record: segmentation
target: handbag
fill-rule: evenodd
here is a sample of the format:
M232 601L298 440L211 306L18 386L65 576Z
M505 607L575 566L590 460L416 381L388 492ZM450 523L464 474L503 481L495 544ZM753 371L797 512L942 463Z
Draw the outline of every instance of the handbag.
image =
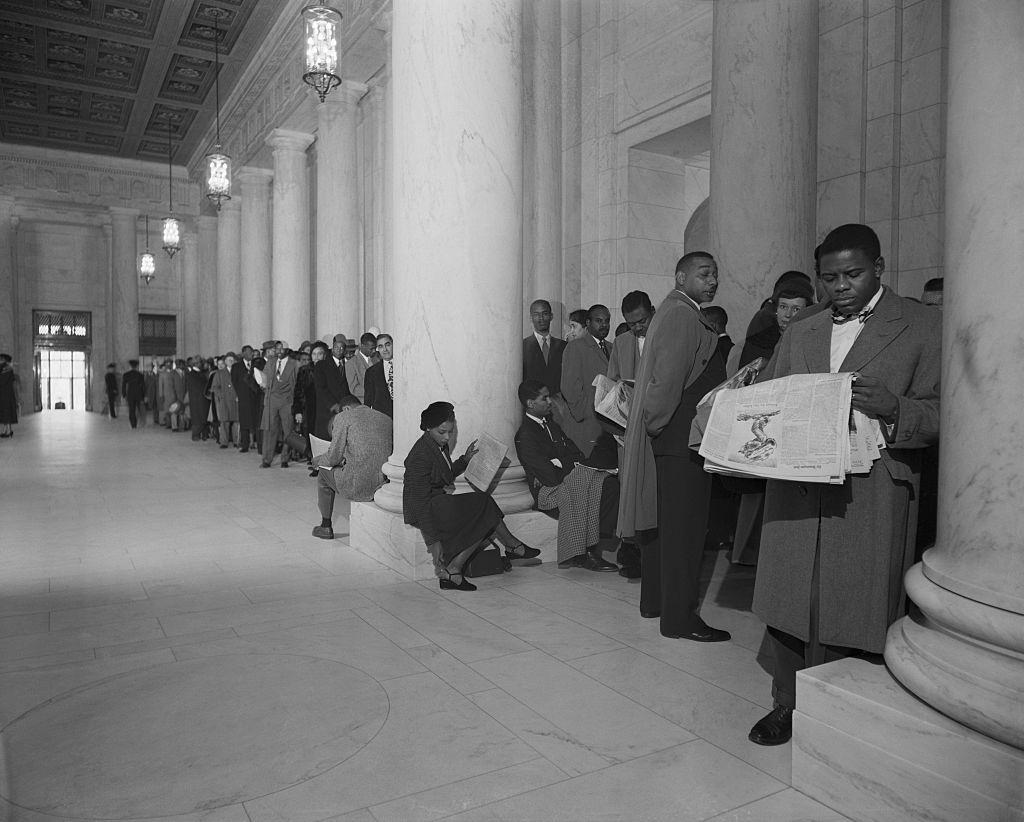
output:
M291 432L285 439L285 445L292 450L292 452L299 455L304 458L308 456L309 449L309 445L305 436L296 432Z
M465 577L473 578L504 573L505 568L504 561L500 549L493 542L486 547L478 551L464 568L463 573Z

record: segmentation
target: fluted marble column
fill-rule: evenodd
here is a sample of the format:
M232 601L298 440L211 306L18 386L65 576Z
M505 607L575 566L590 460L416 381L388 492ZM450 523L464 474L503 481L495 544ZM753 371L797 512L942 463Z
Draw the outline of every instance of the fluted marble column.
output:
M720 284L716 302L728 311L735 333L742 332L780 274L790 268L812 273L816 217L816 152L818 48L818 3L788 0L716 0L714 7L713 33L710 200L710 249L719 264Z
M189 356L197 354L202 350L200 333L201 317L199 244L197 230L183 227L182 236L182 248L180 256L182 271L183 305L183 318L181 336L184 352Z
M242 335L241 314L241 204L237 197L223 203L218 215L217 246L218 339L217 354L240 348Z
M110 207L111 225L111 318L113 351L111 359L117 362L120 369L126 369L128 359L137 357L139 348L139 315L137 224L139 213L137 209Z
M265 141L272 147L274 164L272 221L272 336L296 347L310 335L311 315L309 227L310 208L306 151L315 139L309 134L276 128Z
M419 435L419 412L433 400L447 400L455 405L461 433L460 450L481 432L488 432L511 446L521 416L515 394L520 377L522 278L522 173L521 0L469 0L439 5L410 0L395 0L393 21L394 167L394 263L389 290L394 294L395 374L395 451L384 470L392 481L377 492L376 504L400 513L404 457ZM533 502L515 462L493 496L506 512L526 510Z
M366 84L345 81L322 103L317 106L318 128L316 138L317 209L316 220L316 301L315 335L321 338L341 332L357 339L361 331L361 258L356 131L359 99L368 91Z
M392 26L393 14L390 2L386 2L375 16L373 24L380 34L385 62L381 71L374 80L371 96L374 118L373 227L374 247L372 272L367 275L367 298L364 317L367 328L375 326L383 330L392 327L392 315L387 294L392 268L393 244L393 160L394 151L393 138L392 43Z
M241 191L241 339L243 343L258 346L265 340L272 328L271 296L272 292L271 268L272 258L271 248L272 230L271 200L273 171L258 167L243 167L237 175Z
M200 354L204 356L212 356L218 349L219 336L218 331L217 269L218 257L217 250L218 216L203 215L198 218L199 264L199 296L200 302L199 323L199 336Z
M1021 431L1020 391L1024 381L1024 331L1013 307L1019 303L1019 261L1024 258L1024 190L1012 170L1024 168L1024 53L1019 46L1024 35L1024 7L1016 0L989 0L982 15L973 0L951 0L949 7L949 92L947 121L945 250L946 282L942 376L938 542L907 575L907 592L924 614L920 619L906 617L891 628L884 657L894 675L921 699L965 725L1008 744L1024 749L1024 507L1019 500L1024 449ZM1019 779L1013 792L1019 804Z
M532 331L528 307L534 299L547 299L555 309L550 331L560 337L565 309L563 298L561 246L562 216L561 168L562 160L561 107L561 4L553 2L524 3L524 49L526 65L524 172L524 287L523 320L524 334Z
M0 196L0 295L6 295L0 299L0 351L14 355L16 338L14 297L15 291L14 268L14 240L15 234L12 221L14 213L15 201L13 197ZM24 400L22 405L32 405Z

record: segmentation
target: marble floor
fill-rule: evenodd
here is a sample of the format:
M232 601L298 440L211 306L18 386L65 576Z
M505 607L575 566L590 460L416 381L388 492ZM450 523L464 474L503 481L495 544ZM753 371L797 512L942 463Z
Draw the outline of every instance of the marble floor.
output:
M156 428L130 431L127 421L68 411L31 415L0 448L0 821L149 820L204 822L351 822L615 820L830 821L843 817L789 788L791 748L761 749L745 740L750 725L770 707L769 679L756 660L763 632L749 608L753 574L709 553L705 619L734 633L732 643L708 645L667 640L637 614L639 586L617 576L543 566L480 580L477 594L442 593L430 582L409 582L348 546L346 519L336 516L333 544L309 536L317 517L313 482L302 466L257 471L257 458Z

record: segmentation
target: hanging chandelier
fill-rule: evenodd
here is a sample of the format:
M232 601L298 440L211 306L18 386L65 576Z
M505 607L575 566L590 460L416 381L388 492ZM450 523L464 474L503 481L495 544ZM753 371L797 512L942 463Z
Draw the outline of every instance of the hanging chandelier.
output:
M205 185L205 195L220 210L222 201L231 200L231 158L221 151L220 123L219 72L219 29L215 21L214 26L214 42L215 54L214 69L215 91L216 141L213 152L206 156L207 170ZM207 13L216 21L223 13L220 9L210 8Z
M168 138L168 179L169 215L163 219L162 242L162 249L172 258L176 252L180 250L180 233L178 220L173 216L173 187L172 164L171 131L171 119L169 113L166 119Z
M149 230L148 213L145 216L145 251L139 256L139 270L140 276L148 286L155 277L155 259L149 250Z
M320 102L324 102L326 95L341 83L341 79L338 75L337 29L343 17L339 12L325 4L324 0L318 0L317 4L305 7L302 11L306 48L305 53L305 72L302 79L318 93Z

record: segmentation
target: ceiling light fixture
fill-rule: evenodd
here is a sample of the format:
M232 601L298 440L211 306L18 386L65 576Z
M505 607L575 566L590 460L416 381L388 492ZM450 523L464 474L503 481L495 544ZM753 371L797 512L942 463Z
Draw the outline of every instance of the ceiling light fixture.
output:
M171 135L171 117L168 112L165 117L168 131L168 185L169 215L163 219L162 247L171 259L180 249L180 232L178 220L173 216L173 200L172 196L173 188Z
M219 72L219 30L216 21L226 14L222 9L209 8L206 13L214 19L214 42L215 54L214 69L215 91L216 141L213 152L207 155L207 177L205 185L205 196L220 210L222 201L231 200L231 158L221 151L220 123Z
M304 81L318 93L320 102L324 102L326 95L342 82L338 74L337 32L343 16L334 9L326 5L324 0L319 0L317 4L305 7L302 12L306 49Z
M145 246L146 250L140 255L139 262L139 270L141 278L143 278L148 286L155 277L155 259L149 250L149 228L148 213L145 216Z

